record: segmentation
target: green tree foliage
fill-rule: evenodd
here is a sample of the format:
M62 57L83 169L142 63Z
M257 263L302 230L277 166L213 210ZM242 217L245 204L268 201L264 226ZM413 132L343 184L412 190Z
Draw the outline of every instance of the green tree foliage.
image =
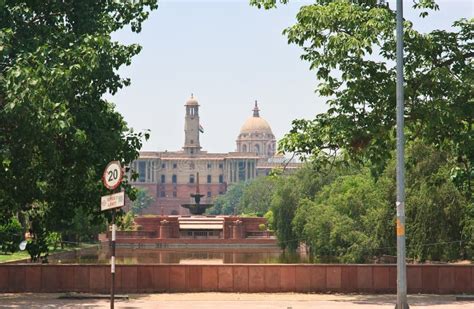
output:
M74 215L68 228L62 233L64 239L68 242L78 243L85 242L92 242L96 240L98 233L105 231L106 227L105 221L99 224L95 223L94 214L83 208L78 208L73 211Z
M292 129L279 144L282 150L311 156L324 163L339 151L343 150L353 159L359 160L368 159L374 172L381 173L394 147L395 109L395 12L379 1L315 0L314 4L301 7L296 24L284 31L289 42L301 46L304 52L301 58L309 62L319 82L316 93L328 98L329 111L318 115L312 120L294 120ZM429 33L419 33L407 19L404 24L405 115L406 135L408 141L420 138L439 149L451 148L462 172L458 173L459 179L466 187L465 193L469 198L472 194L471 178L473 173L474 149L474 86L472 60L474 56L474 20L460 19L453 24L454 31L436 30ZM433 0L415 1L415 9L439 9ZM253 4L267 8L275 7L277 0L252 0ZM423 10L420 15L427 16L427 12Z
M301 201L293 221L294 232L309 246L311 254L320 257L331 257L343 262L363 262L369 257L375 254L375 250L379 247L376 230L380 224L382 228L393 227L393 219L384 220L383 214L387 206L382 194L368 173L340 177L322 190L313 201L306 199ZM391 238L395 238L394 234Z
M248 184L244 182L241 182L230 185L226 193L217 197L214 201L214 206L207 211L210 215L234 215L239 214L238 209L244 190L247 185Z
M134 219L134 213L131 211L130 211L120 218L118 222L118 226L119 230L124 231L131 231L136 230L136 227Z
M395 177L395 160L391 160L381 175L376 180L364 168L358 172L337 177L313 196L300 199L291 225L298 240L308 245L312 254L323 260L328 257L344 262L363 262L380 255L394 255L396 246L395 229L395 198L396 194ZM410 144L407 150L407 182L406 186L407 196L406 208L407 228L407 255L417 261L432 260L449 261L459 259L473 259L473 220L472 205L450 179L450 172L456 164L455 159L449 156L449 152L444 152L422 142L417 141Z
M132 202L132 206L130 212L131 212L135 215L141 215L143 210L144 210L154 203L155 199L154 197L149 194L147 189L137 189L136 195L136 199Z
M239 213L251 213L261 217L270 209L273 192L273 189L275 185L275 178L266 176L267 177L260 177L250 182L245 186L239 203L238 210Z
M310 245L312 251L317 255L335 254L341 261L360 261L372 254L393 254L394 243L395 163L392 158L395 146L395 90L396 86L395 53L395 12L383 1L315 0L314 4L302 6L296 17L296 24L284 30L289 43L301 46L303 51L302 59L308 61L318 80L317 94L327 98L328 112L316 115L313 120L298 119L293 121L293 129L278 143L281 151L295 153L312 162L318 175L327 175L326 182L309 180L308 192L301 191L294 217L289 216L284 227L276 224L277 236L288 234L288 225L292 225L294 234L302 241ZM474 231L473 169L474 155L474 68L472 64L474 53L474 19L461 19L453 23L453 30L435 30L425 34L417 31L408 19L404 23L405 130L408 147L407 156L407 235L408 255L420 260L430 259L443 260L462 258L472 259ZM429 18L427 10L439 9L433 0L414 1L414 9L421 9L420 16ZM251 4L268 9L289 0L250 0ZM295 187L301 187L301 182L291 177L284 181L295 182ZM361 168L370 169L373 179ZM290 208L295 209L294 201L290 199ZM274 212L275 220L279 220L278 213ZM363 208L357 201L364 200Z
M0 1L0 225L18 215L33 233L36 253L45 250L42 243L47 231L67 231L75 215L74 209L81 209L96 226L106 219L98 207L101 197L105 192L100 182L101 174L107 163L113 159L127 164L137 157L145 133L136 133L129 129L122 117L115 109L114 105L103 98L106 93L114 93L131 82L117 75L117 70L123 65L130 65L132 57L140 51L139 45L124 45L111 40L111 33L130 25L133 32L139 32L143 21L148 17L149 10L157 7L156 0L140 1L7 1ZM132 199L134 194L126 179L123 186Z
M13 253L19 250L19 245L23 238L22 228L20 223L17 218L12 217L4 224L0 226L0 251L4 253Z
M273 215L273 220L272 224L280 246L282 248L291 251L295 251L299 243L298 239L292 228L291 223L294 217L300 198L300 193L295 185L292 181L292 177L281 181L276 188L272 199L271 208Z
M413 143L407 150L408 155L407 166L407 206L406 210L407 224L407 237L408 256L413 257L418 260L449 260L472 257L474 240L472 221L472 207L450 179L450 172L455 164L446 152L438 151L434 148L421 143Z
M274 230L274 218L272 210L268 210L264 215L264 217L267 221L267 228L270 230Z

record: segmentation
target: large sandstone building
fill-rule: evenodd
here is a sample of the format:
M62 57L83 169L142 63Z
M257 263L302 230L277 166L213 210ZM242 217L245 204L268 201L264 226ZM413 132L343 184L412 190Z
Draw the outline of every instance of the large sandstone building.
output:
M196 185L199 180L199 192L205 195L205 202L211 202L214 197L225 193L229 185L238 182L250 180L262 175L267 175L271 169L282 162L283 157L275 157L276 145L275 137L268 122L260 116L259 109L256 101L253 111L253 115L244 122L236 141L236 152L222 153L210 153L203 151L200 142L200 135L201 131L198 101L191 95L185 106L184 147L179 151L152 152L148 151L140 152L140 158L133 162L131 168L139 173L139 177L133 185L147 189L149 194L155 198L154 204L145 210L144 214L177 215L188 215L188 210L179 206L190 202L190 194L196 192Z

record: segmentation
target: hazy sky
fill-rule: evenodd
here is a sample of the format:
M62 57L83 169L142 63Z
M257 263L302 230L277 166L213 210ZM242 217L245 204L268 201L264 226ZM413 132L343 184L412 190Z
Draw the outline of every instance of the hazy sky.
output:
M206 133L201 134L201 147L210 152L226 152L235 150L235 140L244 121L251 116L254 100L258 100L261 111L260 115L269 122L278 140L291 128L291 121L296 118L312 118L315 114L326 111L325 100L314 93L317 83L314 72L309 71L309 64L300 60L301 48L288 44L281 31L294 23L296 14L300 6L313 1L290 1L290 5L283 5L274 10L267 11L248 6L248 0L180 1L174 0L162 1L144 24L142 32L136 35L127 30L116 33L114 38L124 43L139 43L143 48L141 53L133 58L132 65L119 70L122 76L131 78L132 84L111 98L130 126L137 130L151 129L151 137L142 150L180 150L184 142L184 103L193 92L200 104L200 118ZM412 1L405 1L405 17L415 22L415 28L426 31L436 28L448 29L454 20L464 17L473 18L473 2L469 0L439 0L440 10L425 19L419 19L411 7ZM393 8L395 1L390 1Z

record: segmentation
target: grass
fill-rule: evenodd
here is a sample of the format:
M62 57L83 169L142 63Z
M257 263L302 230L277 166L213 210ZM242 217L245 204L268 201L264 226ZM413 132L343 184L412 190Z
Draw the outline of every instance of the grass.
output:
M0 263L3 263L7 262L20 260L29 258L30 257L27 251L19 251L12 254L5 254L1 253L0 256Z
M26 250L24 251L19 251L12 254L5 254L2 252L0 252L0 263L10 262L15 261L27 259L31 258ZM96 244L78 244L80 245L72 246L65 246L62 250L59 246L55 251L53 247L49 247L49 255L56 253L64 252L79 249L91 247L96 246Z

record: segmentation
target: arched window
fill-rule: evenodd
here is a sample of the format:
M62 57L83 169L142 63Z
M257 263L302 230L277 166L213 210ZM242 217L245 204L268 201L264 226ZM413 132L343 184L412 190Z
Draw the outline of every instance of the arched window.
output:
M260 145L259 144L255 144L254 149L254 151L258 154L260 154Z
M242 145L242 152L247 152L247 145L243 144L245 145Z

